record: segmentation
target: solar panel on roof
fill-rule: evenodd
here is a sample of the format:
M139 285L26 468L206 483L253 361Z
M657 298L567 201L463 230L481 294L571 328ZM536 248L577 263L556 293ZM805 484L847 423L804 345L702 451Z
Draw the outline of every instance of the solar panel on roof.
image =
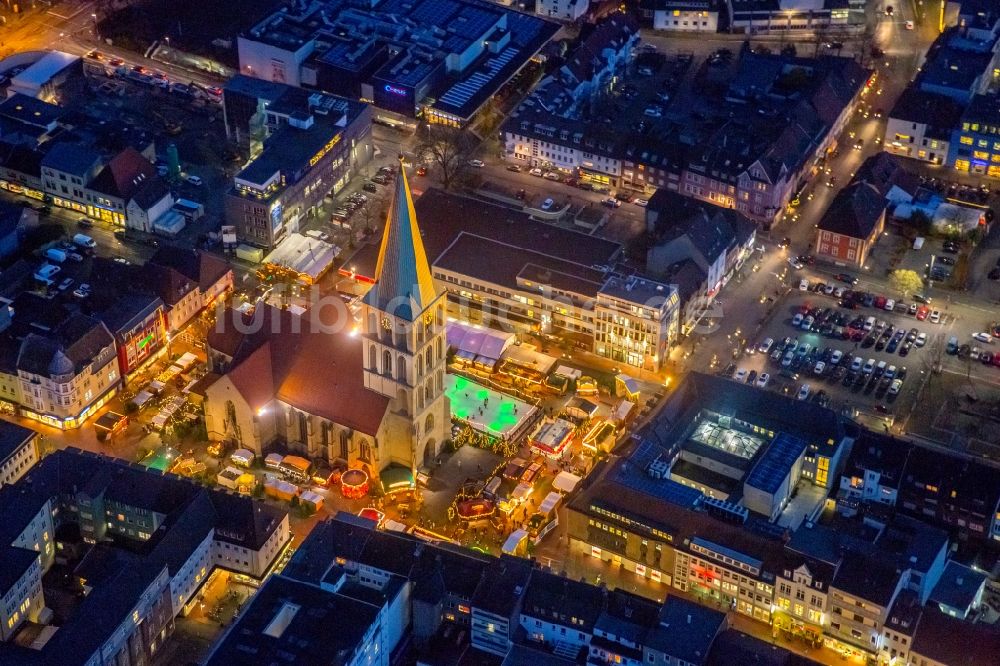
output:
M489 59L484 66L489 69L487 73L478 71L468 78L454 85L440 98L441 102L458 107L462 106L495 77L517 54L518 50L508 47L495 57Z
M796 459L803 454L806 448L806 442L781 432L774 440L751 471L747 478L746 483L751 486L772 493L776 491L784 479L789 473Z

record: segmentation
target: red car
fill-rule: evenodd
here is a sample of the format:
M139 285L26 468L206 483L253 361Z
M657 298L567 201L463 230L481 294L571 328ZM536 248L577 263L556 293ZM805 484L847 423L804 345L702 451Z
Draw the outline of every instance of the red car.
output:
M929 308L922 306L917 310L916 317L918 320L922 321L926 319L929 313Z
M875 297L874 304L875 309L884 309L885 304L887 300L885 296L879 296Z

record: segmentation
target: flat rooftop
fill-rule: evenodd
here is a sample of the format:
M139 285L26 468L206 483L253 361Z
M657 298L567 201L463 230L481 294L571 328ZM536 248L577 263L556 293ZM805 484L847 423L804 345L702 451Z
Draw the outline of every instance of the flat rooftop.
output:
M249 31L243 38L290 51L309 48L317 61L348 71L359 71L358 61L365 61L380 44L385 44L402 57L409 54L424 64L412 70L389 72L380 70L376 75L405 85L423 79L429 71L451 56L464 56L478 48L481 54L465 64L462 72L452 72L426 93L434 109L463 119L469 117L551 39L559 28L559 24L496 4L471 0L386 0L367 6L345 0L308 3L301 11L287 6L266 18Z
M526 262L546 265L548 260L537 259L541 256L566 263L561 265L576 265L569 272L574 273L580 269L601 265L613 265L624 247L619 243L537 221L522 211L431 188L424 192L414 204L426 254L433 267L443 254L461 234L496 242L511 247L508 251L524 258L524 252L535 253L533 259L517 261L522 268ZM374 276L379 244L373 243L360 248L345 264L359 275L369 277ZM489 266L489 270L502 270L508 281L516 279L517 271ZM596 281L597 269L585 274L584 279ZM460 256L453 261L465 261Z

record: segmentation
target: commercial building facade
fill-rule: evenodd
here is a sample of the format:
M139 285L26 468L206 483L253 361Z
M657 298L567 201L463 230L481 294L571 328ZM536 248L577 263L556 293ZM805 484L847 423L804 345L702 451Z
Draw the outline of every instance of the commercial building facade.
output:
M252 121L264 130L263 150L234 177L232 189L225 195L226 222L236 227L239 241L267 249L273 248L289 234L298 230L300 221L313 216L326 196L340 191L357 171L369 162L374 154L371 138L371 111L368 105L325 94L307 92L290 86L270 87L263 93L247 93L255 88L238 78L227 85L226 104L239 104L253 98L261 117ZM258 94L270 96L253 97Z

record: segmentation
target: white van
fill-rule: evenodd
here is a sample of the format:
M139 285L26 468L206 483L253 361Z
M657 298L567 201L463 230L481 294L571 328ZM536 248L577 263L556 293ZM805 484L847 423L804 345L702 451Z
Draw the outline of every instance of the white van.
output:
M873 316L869 316L865 321L863 327L863 331L871 331L874 327L877 319Z
M203 184L203 180L199 176L195 175L186 175L185 180L190 184L196 186L200 186Z
M77 233L72 238L72 242L79 247L90 249L94 249L97 244L92 238L84 234Z
M915 250L920 250L923 246L926 238L918 236L914 239L912 249Z

